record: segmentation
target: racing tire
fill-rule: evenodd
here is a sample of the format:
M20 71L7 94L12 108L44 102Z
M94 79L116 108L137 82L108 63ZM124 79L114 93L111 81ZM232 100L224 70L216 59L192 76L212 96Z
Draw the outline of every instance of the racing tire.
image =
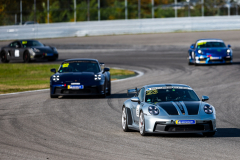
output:
M1 54L1 62L4 63L8 63L10 61L8 60L7 59L7 53L4 51L2 51Z
M194 63L190 62L188 62L188 65L194 65Z
M141 110L139 118L139 131L141 135L142 136L146 136L147 134L145 131L145 121L143 112Z
M23 62L26 63L30 63L31 61L29 52L24 52L23 57Z
M111 78L109 83L107 95L108 96L112 95L111 94Z
M50 86L50 98L57 98L58 96L57 95L53 95L51 94L52 92L52 88Z
M58 96L50 94L50 98L58 98Z
M48 61L53 62L51 61L56 61L58 59L48 59Z
M105 80L104 87L104 94L99 97L103 98L106 98L106 82Z
M215 134L215 132L205 132L207 133L202 133L204 137L213 137Z
M122 110L122 128L124 132L127 132L131 130L128 128L128 123L127 125L128 121L128 116L127 111L125 107L123 107Z

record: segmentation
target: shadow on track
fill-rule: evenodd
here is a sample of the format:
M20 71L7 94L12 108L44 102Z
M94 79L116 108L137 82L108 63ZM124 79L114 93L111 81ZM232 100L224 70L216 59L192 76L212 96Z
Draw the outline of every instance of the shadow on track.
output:
M75 96L69 96L71 95L67 96L65 96L61 97L60 95L59 99L115 99L124 98L128 98L126 99L133 97L134 95L135 94L131 94L127 95L127 93L114 93L116 94L111 94L111 96L107 96L106 98L102 98L98 96L87 96L83 95Z
M196 64L191 66L217 66L230 65L240 65L240 62L231 62L233 63L219 64Z
M234 137L240 137L240 129L238 128L217 128L217 130L216 134L212 137L205 137L201 134L200 133L198 134L199 133L193 134L185 134L187 133L179 134L150 134L146 136L148 137L157 137L161 138L159 137L170 138L201 138L199 137L208 138L217 138ZM135 132L134 130L133 132Z
M214 137L240 137L240 128L217 128L217 131Z
M55 63L59 64L63 62L63 61L67 59L58 59L54 61L42 60L35 60L28 63L27 64L37 64L41 63L39 64L44 63L48 63L46 64L51 63ZM25 63L21 60L12 60L8 63L12 64L10 63L21 64L25 64L27 63Z

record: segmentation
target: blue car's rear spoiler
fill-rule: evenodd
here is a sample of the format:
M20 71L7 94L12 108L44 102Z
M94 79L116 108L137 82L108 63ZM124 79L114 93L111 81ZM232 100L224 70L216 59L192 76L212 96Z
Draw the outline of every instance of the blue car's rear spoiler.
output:
M141 89L136 88L134 89L128 89L127 92L127 97L129 93L136 93Z

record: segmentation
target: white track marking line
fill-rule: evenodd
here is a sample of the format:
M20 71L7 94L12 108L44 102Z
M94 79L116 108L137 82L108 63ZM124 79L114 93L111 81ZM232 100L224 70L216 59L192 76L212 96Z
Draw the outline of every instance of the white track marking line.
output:
M0 96L7 95L11 95L24 93L35 92L42 91L51 90L49 89L43 89L39 90L35 90L29 91L17 92L4 94L0 94Z
M114 82L118 82L128 80L135 78L137 78L142 76L145 74L143 72L135 70L131 70L129 71L133 71L137 73L139 75L131 77L117 80L112 81L112 84ZM49 89L43 89L39 90L34 90L30 91L18 92L3 94L0 94L0 96L11 95L19 94L26 93L35 92L44 91L51 90ZM113 69L122 69L124 68L117 68L113 67ZM125 70L129 70L130 69L123 69Z
M129 71L133 71L138 74L136 75L138 76L135 76L127 78L116 80L112 81L112 84L114 82L118 82L128 80L135 78L137 78L142 76L145 74L143 72L135 70L131 70ZM111 67L114 69L121 69L128 70L130 69L119 68Z

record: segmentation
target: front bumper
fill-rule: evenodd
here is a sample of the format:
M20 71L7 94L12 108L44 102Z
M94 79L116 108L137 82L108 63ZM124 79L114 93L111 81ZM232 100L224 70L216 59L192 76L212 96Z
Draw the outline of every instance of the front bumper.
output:
M54 60L58 59L58 53L44 54L46 53L37 53L39 54L31 55L30 56L31 60Z
M197 133L212 132L216 132L216 122L215 115L211 115L211 116L189 116L184 118L184 116L182 117L178 117L174 116L169 119L164 119L151 116L145 116L145 131L149 133L153 133L170 134L189 133ZM177 120L196 120L196 124L186 125L179 125L174 122Z
M205 56L199 56L195 57L195 60L189 60L193 63L198 64L228 64L232 63L232 56L215 57L210 57L203 55Z
M72 95L70 96L85 95L103 95L104 93L104 85L92 86L84 86L84 89L67 89L69 88L62 86L64 85L52 85L51 87L50 85L51 91L51 95L56 96L68 96Z

